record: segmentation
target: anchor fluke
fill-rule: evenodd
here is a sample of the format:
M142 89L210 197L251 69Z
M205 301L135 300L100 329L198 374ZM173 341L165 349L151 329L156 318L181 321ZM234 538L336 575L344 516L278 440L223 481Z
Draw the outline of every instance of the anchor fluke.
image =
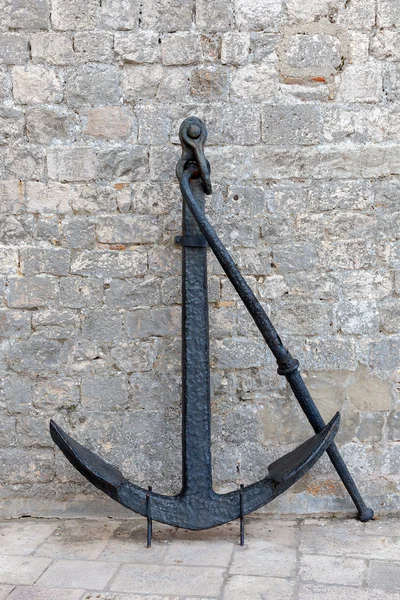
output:
M325 444L327 440L333 440L338 430L340 422L340 414L338 411L329 423L317 434L303 443L291 452L278 459L269 465L268 469L269 473L269 477L277 483L282 483L286 478L292 477L300 471L304 474L308 469L309 462L313 460L314 456L320 449L321 445ZM327 443L326 447L330 446Z
M118 488L123 482L127 481L119 470L91 451L80 444L68 435L52 420L50 420L50 434L53 440L73 466L96 487L108 495L115 500L118 500L117 495Z

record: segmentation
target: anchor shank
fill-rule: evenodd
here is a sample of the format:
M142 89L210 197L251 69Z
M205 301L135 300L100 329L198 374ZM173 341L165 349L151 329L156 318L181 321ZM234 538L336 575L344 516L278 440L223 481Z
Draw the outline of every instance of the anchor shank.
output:
M204 495L212 489L210 436L210 385L207 274L207 262L206 247L183 245L182 250L182 418L182 446L183 458L182 462L183 492L197 495ZM183 239L187 236L202 236L197 224L186 203L183 201ZM204 212L204 195L200 179L191 183L192 192L196 199L200 210Z

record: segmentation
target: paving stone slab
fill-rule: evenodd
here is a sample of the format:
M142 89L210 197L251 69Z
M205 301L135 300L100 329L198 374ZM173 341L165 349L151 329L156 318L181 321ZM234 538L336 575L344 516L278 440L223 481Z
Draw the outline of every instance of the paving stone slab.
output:
M67 589L72 588L90 589L102 591L116 571L118 567L117 563L94 561L62 560L56 560L37 582L39 586L50 588L63 588Z
M363 560L346 557L319 556L313 555L303 555L300 560L300 575L303 580L311 580L317 582L331 584L354 585L362 585L366 566Z
M234 543L237 543L239 538L239 524L237 520L211 529L196 531L177 528L172 528L174 532L173 540L176 541L207 541L211 543L215 541L226 541Z
M4 585L0 585L0 600L4 600L9 594L12 591L13 587L14 586Z
M394 518L382 518L378 517L366 523L362 523L356 519L349 518L345 519L329 518L331 519L305 518L301 525L301 530L314 531L325 534L332 531L337 534L353 534L365 536L379 536L399 537L400 533L400 528L398 519Z
M300 550L305 553L309 554L326 555L355 557L384 560L396 560L400 561L400 538L388 536L372 536L338 533L331 530L324 532L322 529L320 535L316 534L315 530L311 529L305 529L301 534Z
M99 593L89 593L83 596L82 600L185 600L191 598L196 598L196 600L209 600L214 597L209 597L205 598L197 596L175 596L167 595L169 596L133 594L116 593L118 594L110 593Z
M98 558L101 560L117 562L145 563L156 564L162 562L168 546L175 533L175 529L155 522L153 524L153 533L152 544L150 548L146 548L146 520L139 519L132 521L128 521L119 525Z
M39 556L48 556L53 558L76 559L96 559L105 547L110 539L113 533L119 527L119 522L109 521L92 521L70 520L64 522L56 527L52 534L38 549L35 554Z
M366 530L371 528L370 526L372 522L368 523L366 528L365 524L355 519L339 519L335 518L327 519L321 519L305 518L301 525L301 529L309 531L313 530L325 532L332 531L336 533L363 535Z
M10 556L0 555L0 583L20 585L31 585L38 579L50 564L51 560L47 558L26 556Z
M399 519L393 518L387 518L383 519L379 518L364 524L364 535L381 536L392 536L399 537L400 533L400 528Z
M283 548L296 548L299 525L295 520L284 520L268 519L256 517L251 517L245 519L245 540L262 540L264 544L270 544L272 550L280 550Z
M294 581L277 578L267 577L258 577L235 575L229 579L224 591L223 598L225 600L292 600L294 591Z
M387 591L362 589L357 587L341 586L332 586L320 585L302 584L300 587L299 596L299 600L400 600L400 594L395 593L388 595Z
M273 550L269 542L265 543L260 540L253 540L243 547L237 547L234 552L232 564L229 570L229 574L256 575L267 577L289 577L294 575L296 564L296 553L295 549L287 549L281 552Z
M209 567L164 566L150 565L142 565L124 564L110 585L111 591L117 591L135 593L141 593L194 595L199 591L206 597L218 595L222 585L224 572L221 568Z
M28 586L18 586L13 591L9 597L12 600L80 600L84 591L83 589L67 590L69 589L51 589Z
M369 565L367 581L370 588L378 588L400 592L400 562L376 561L371 561Z
M10 555L29 555L44 541L52 534L57 527L57 522L53 522L44 520L24 520L14 521L4 521L0 523L0 542L5 554Z
M227 567L232 555L234 544L230 542L221 541L195 540L184 541L180 540L175 540L166 549L164 560L165 564L175 564L205 566L216 566Z

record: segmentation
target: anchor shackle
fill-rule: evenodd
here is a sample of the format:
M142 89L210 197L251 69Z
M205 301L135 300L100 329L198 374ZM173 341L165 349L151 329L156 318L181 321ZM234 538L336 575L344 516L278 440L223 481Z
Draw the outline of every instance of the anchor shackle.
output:
M185 169L192 163L198 167L192 173L193 178L201 177L203 185L203 192L209 196L212 192L212 187L210 175L210 163L206 158L204 152L204 147L207 137L207 130L204 123L199 118L191 116L184 120L180 126L179 135L183 150L182 155L178 162L176 170L177 177L180 180Z

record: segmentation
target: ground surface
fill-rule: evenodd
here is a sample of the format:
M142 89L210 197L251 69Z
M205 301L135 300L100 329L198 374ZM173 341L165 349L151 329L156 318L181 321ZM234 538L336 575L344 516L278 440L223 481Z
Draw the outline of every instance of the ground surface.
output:
M352 520L324 519L275 520L263 518L246 518L246 546L238 546L238 522L205 532L188 532L155 524L152 549L145 548L145 519L126 521L98 520L52 520L26 519L0 522L0 600L101 600L175 600L187 598L238 600L400 600L400 522L392 519L378 520L364 525Z

